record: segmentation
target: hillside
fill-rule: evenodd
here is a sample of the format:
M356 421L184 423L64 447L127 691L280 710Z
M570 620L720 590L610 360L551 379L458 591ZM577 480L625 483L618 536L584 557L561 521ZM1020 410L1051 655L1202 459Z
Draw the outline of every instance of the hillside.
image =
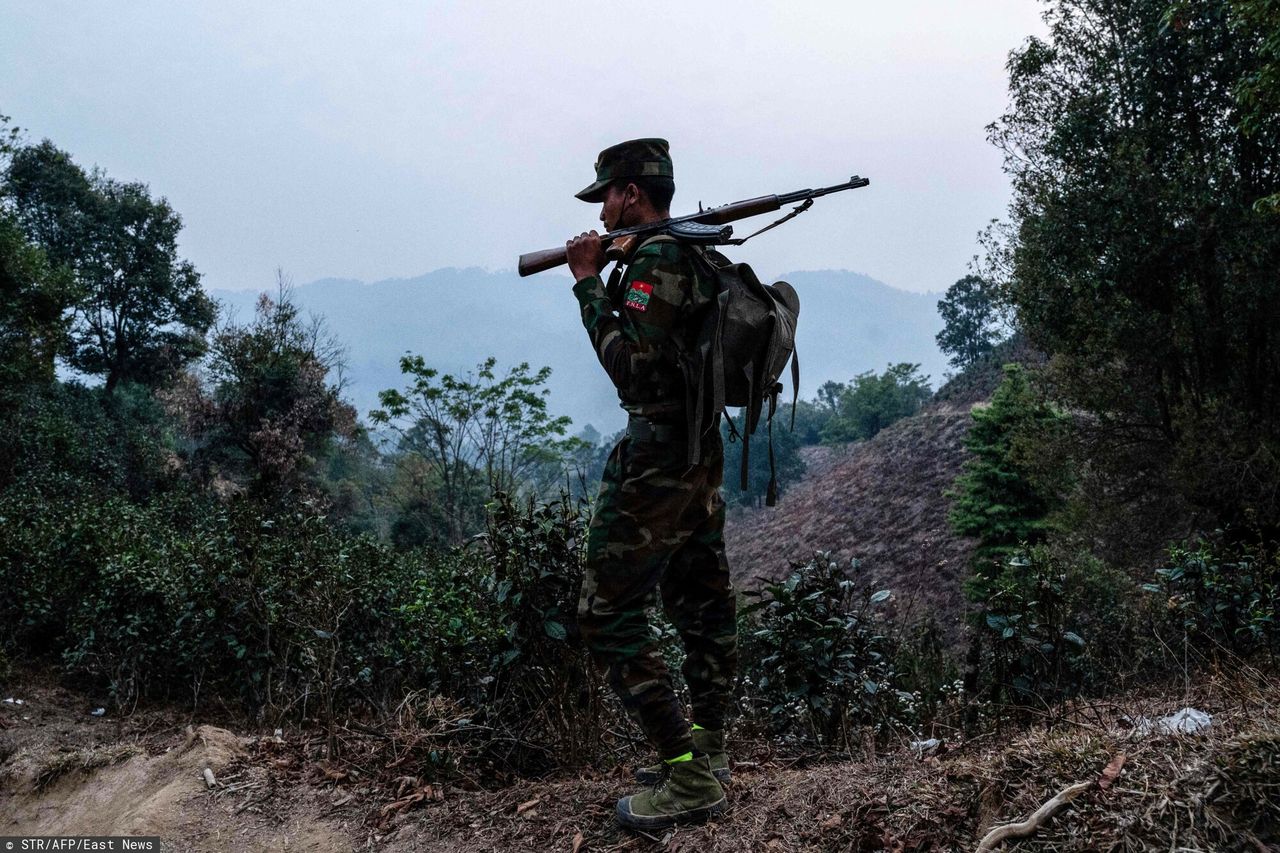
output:
M363 416L377 405L377 391L403 386L397 360L407 351L422 355L430 365L447 372L466 372L492 354L504 368L526 361L535 367L551 366L550 410L573 418L576 430L590 423L607 436L626 424L614 390L593 356L566 276L549 273L524 280L513 273L471 269L441 269L419 277L366 283L353 280L327 279L295 287L294 300L307 312L321 315L348 350L345 394ZM858 273L841 270L787 274L803 300L798 345L802 365L801 392L808 399L825 380L846 382L857 373L883 369L888 362L920 362L937 383L945 363L933 340L941 324L936 310L937 294L904 292ZM211 291L230 315L243 322L251 318L257 291Z
M933 614L949 632L958 630L963 607L961 586L974 543L953 535L946 520L949 502L945 495L966 458L962 442L971 422L968 406L933 406L922 413L890 426L870 440L836 448L806 447L807 475L784 494L774 508L743 509L731 513L726 525L727 554L738 585L749 589L763 579L779 579L787 574L790 561L804 561L816 551L829 551L842 560L857 558L877 587L892 589L898 609Z

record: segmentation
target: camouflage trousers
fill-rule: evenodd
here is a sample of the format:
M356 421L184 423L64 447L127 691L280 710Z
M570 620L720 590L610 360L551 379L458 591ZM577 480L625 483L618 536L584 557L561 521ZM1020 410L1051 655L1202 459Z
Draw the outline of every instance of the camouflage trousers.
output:
M689 467L683 442L643 442L627 437L610 454L587 535L586 571L578 609L580 633L596 661L607 668L608 682L664 759L692 751L690 730L645 611L660 598L664 611L681 636L686 655L682 670L690 695L694 722L708 729L723 730L731 701L737 665L736 603L724 551L723 533L725 509L719 490L723 471L723 451L717 431L705 456L706 463Z

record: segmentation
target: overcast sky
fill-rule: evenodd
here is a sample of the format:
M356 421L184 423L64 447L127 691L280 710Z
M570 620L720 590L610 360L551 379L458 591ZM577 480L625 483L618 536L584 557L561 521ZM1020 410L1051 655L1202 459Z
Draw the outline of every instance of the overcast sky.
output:
M0 0L0 108L35 141L47 136L86 166L97 164L114 178L145 181L185 219L181 247L211 288L267 288L279 266L300 283L324 277L405 278L447 266L513 269L519 253L549 247L596 224L598 210L571 197L593 179L591 167L598 150L623 139L659 135L671 141L677 185L673 214L753 196L841 182L855 173L872 178L870 187L822 199L800 219L734 252L767 277L798 269L849 268L903 289L941 291L965 272L981 226L1004 213L1009 187L983 129L1004 109L1006 53L1043 27L1035 0L901 0L897 3L489 2L117 2Z

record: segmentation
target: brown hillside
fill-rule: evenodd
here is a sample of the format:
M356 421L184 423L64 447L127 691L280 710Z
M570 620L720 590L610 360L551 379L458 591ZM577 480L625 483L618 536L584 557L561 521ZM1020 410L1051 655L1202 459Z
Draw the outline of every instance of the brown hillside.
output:
M792 486L775 507L732 511L726 525L727 554L739 588L756 588L761 581L785 578L791 561L804 561L816 551L829 551L841 560L859 559L866 574L877 586L891 589L898 606L922 615L931 612L948 631L958 629L963 608L961 585L975 542L953 535L946 520L950 502L945 496L967 455L961 443L971 421L968 406L939 406L890 426L870 440L838 448L805 448L808 469L802 481Z

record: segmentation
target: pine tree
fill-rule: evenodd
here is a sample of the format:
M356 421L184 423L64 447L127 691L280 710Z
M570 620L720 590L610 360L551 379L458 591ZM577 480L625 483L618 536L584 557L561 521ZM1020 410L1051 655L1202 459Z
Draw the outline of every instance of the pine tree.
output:
M1046 520L1054 501L1038 488L1024 459L1020 458L1020 447L1027 437L1055 428L1064 421L1064 416L1036 397L1020 364L1009 364L1004 367L1005 376L989 406L972 411L974 422L964 442L973 457L967 461L950 494L954 502L948 519L956 533L980 539L969 594L976 599L983 599L989 581L999 576L1003 562L1023 544L1034 544L1044 537Z

